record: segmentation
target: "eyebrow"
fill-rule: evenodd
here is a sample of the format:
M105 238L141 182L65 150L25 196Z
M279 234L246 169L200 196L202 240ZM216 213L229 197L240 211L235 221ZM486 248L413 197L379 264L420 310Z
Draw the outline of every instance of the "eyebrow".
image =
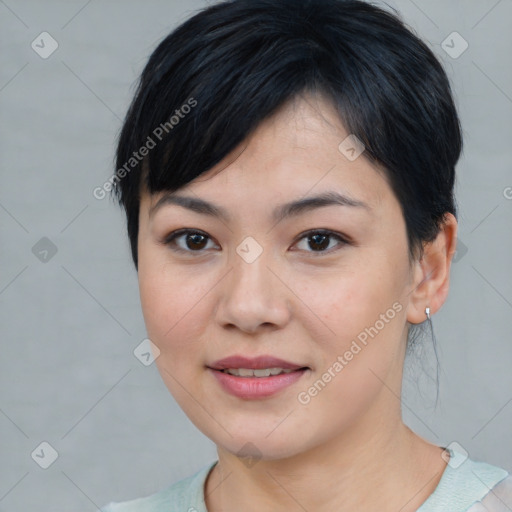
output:
M358 207L371 213L372 209L367 203L337 192L330 191L314 196L307 197L281 205L275 208L271 215L271 220L278 222L288 217L300 215L318 208L336 205L341 206ZM157 203L149 209L149 217L153 216L159 209L165 205L177 205L197 213L222 219L228 223L231 219L231 215L223 208L199 198L179 195L175 193L168 193L159 199Z

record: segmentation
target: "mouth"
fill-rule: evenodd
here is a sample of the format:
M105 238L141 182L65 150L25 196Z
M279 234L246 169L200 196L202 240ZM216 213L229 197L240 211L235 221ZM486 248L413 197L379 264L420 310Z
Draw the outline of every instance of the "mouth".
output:
M305 370L309 367L302 367L294 370L290 369L286 369L278 367L274 367L272 368L255 369L249 368L232 368L217 370L218 371L239 377L246 378L263 378L285 374L289 374L295 371Z
M251 358L240 355L232 355L216 361L210 365L207 366L213 370L226 371L234 375L252 377L250 376L263 377L267 377L271 375L277 375L281 373L289 373L292 371L303 369L308 367L304 365L294 363L283 359L268 355L263 355Z
M212 373L223 390L239 398L249 400L261 399L272 396L298 381L311 368L270 356L261 356L249 359L243 356L229 356L206 367Z

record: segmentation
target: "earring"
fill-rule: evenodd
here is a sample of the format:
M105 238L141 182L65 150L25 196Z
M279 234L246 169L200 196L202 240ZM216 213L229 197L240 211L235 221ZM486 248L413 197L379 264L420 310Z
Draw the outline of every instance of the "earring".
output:
M427 320L430 320L430 308L428 307L426 307L425 311L427 318Z

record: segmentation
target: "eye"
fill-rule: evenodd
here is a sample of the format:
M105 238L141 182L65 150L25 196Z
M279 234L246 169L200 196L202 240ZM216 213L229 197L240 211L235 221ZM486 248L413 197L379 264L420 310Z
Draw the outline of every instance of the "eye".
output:
M306 252L310 252L322 254L331 253L339 249L340 247L333 249L325 250L331 245L330 242L334 239L338 240L338 246L342 246L349 243L346 239L339 234L328 230L310 230L302 235L299 241L306 239L306 245L314 250L308 251L306 248Z
M211 238L206 234L198 230L184 229L180 229L167 236L163 242L165 245L170 246L173 251L185 253L190 253L194 252L199 253L204 252ZM306 243L312 250L302 249L308 252L316 253L319 255L336 251L342 246L351 243L338 233L328 230L316 229L318 230L311 230L301 235L299 242L306 239ZM338 241L337 247L328 249L333 239Z
M208 240L211 240L209 236L199 231L187 229L181 229L172 233L166 237L163 243L170 246L172 250L179 252L203 252ZM178 240L182 240L182 244L177 243Z

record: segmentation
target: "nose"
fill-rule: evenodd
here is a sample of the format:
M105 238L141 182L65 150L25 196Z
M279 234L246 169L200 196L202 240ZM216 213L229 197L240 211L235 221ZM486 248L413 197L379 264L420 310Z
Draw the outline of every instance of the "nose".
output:
M290 320L290 296L291 292L283 283L264 255L265 251L256 260L249 263L237 254L233 255L233 268L222 281L223 285L219 291L220 299L219 304L216 310L217 322L224 327L237 328L247 333L255 333L259 330L283 328Z

